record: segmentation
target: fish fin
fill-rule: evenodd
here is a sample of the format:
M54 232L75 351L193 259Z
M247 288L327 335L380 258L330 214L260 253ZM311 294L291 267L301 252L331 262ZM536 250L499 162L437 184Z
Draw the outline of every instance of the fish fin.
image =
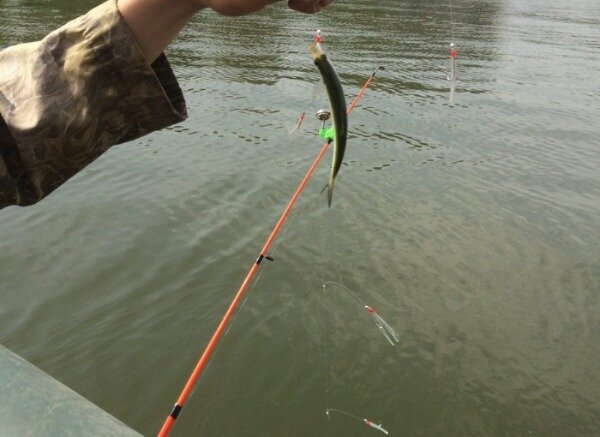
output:
M328 188L328 184L326 184L321 191L320 194L323 194L325 190L326 189Z

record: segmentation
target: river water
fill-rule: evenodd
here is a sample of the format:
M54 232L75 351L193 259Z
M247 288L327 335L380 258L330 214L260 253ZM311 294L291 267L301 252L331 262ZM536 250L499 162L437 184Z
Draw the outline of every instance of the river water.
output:
M0 211L0 342L142 433L150 435L158 430L216 325L291 194L321 146L313 113L327 104L305 47L317 27L323 30L325 47L338 70L349 100L377 65L385 66L351 116L346 160L338 178L331 210L320 192L327 178L329 154L307 186L249 296L174 428L174 435L241 436L376 436L355 418L327 408L382 422L392 436L597 436L600 432L600 4L597 0L467 1L339 0L321 15L304 17L278 5L250 17L233 19L202 12L166 52L183 88L191 115L186 122L109 151L40 204L25 208L13 207ZM0 47L36 39L98 3L90 0L0 1ZM340 283L378 311L399 334L400 343L392 348L354 297ZM454 40L458 50L456 84L448 82L448 44ZM297 134L287 134L303 110L308 118Z

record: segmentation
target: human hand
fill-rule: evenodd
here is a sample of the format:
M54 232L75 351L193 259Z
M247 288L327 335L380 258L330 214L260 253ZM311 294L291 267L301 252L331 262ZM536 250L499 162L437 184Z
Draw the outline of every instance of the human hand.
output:
M277 2L281 0L197 0L202 7L210 8L221 14L231 16L246 15L257 11L270 4ZM288 8L305 13L315 13L331 3L334 0L288 0Z

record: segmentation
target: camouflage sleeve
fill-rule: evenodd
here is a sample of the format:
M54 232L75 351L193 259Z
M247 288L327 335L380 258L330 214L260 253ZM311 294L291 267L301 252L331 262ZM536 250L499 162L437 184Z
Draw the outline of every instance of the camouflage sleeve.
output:
M13 204L29 205L43 198L113 145L134 139L183 120L187 117L183 94L163 53L151 66L147 64L117 8L117 0L110 0L51 33L41 41L10 47L0 52L0 208Z

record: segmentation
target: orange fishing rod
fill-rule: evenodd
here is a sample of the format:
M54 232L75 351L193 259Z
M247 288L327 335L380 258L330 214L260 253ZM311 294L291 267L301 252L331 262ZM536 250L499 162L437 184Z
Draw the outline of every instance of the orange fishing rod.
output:
M321 148L296 190L262 248L259 255L248 272L231 303L216 329L179 396L171 412L164 422L158 436L163 437L168 435L204 368L208 362L229 321L236 309L253 277L264 259L268 258L267 253L270 247L285 221L299 196L305 187L328 148L332 140L328 140ZM350 114L369 86L378 71L385 67L377 67L348 107L346 112Z

